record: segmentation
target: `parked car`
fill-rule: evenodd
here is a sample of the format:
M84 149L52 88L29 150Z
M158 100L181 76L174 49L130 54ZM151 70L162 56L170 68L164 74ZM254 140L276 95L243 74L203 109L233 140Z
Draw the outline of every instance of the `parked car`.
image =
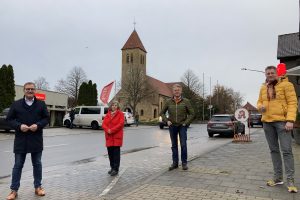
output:
M135 120L132 114L133 113L127 112L123 112L124 114L124 126L129 126L135 123Z
M235 115L225 114L219 114L217 115L213 115L207 125L207 130L209 137L213 137L214 134L218 134L225 135L233 136L236 132L237 133L245 134L245 125L241 122L237 121L234 116Z
M9 132L11 129L12 131L12 129L9 124L6 120L6 117L9 111L9 108L7 108L3 110L0 114L0 129L5 130L5 132Z
M166 125L168 128L168 125L166 121L163 121L162 117L160 115L159 118L159 125L160 129L163 129ZM169 117L168 112L165 113L167 114L165 114L167 118Z
M263 115L258 113L256 114L250 114L249 119L248 128L249 126L253 127L254 125L258 125L262 127L263 127L263 124L261 120L262 116Z
M73 123L74 126L79 127L85 126L90 127L95 130L102 126L102 122L105 115L108 111L108 107L106 106L77 106L79 107L75 107L75 117ZM71 124L69 113L68 113L64 116L63 121L63 125L69 128Z

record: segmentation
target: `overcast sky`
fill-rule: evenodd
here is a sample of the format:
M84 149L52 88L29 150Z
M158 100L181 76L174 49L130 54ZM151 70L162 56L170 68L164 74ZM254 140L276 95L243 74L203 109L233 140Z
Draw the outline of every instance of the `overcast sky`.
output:
M249 101L255 105L261 83L264 81L264 74L240 70L244 67L252 69L263 70L266 65L278 65L277 54L278 35L298 32L299 22L299 0L165 0L42 0L0 0L0 64L11 64L14 68L16 84L23 84L28 81L32 81L42 76L50 83L51 90L57 84L57 80L65 77L74 66L81 66L86 73L88 78L97 83L98 91L105 85L114 80L119 81L121 76L121 49L133 30L133 22L135 17L137 31L147 51L147 74L164 82L179 81L185 71L190 68L202 80L202 73L205 77L206 94L209 94L209 78L211 77L212 87L218 83L230 87L244 95L245 101Z

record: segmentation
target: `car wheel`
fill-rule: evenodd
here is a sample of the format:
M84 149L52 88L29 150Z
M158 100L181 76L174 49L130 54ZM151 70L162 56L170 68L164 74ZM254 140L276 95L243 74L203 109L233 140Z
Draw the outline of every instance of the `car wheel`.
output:
M164 127L165 126L161 124L159 125L160 129L163 129Z
M214 134L209 132L208 131L208 136L211 137L213 137Z
M70 128L71 122L68 120L67 119L64 123L64 125L68 128Z
M99 129L99 126L97 122L92 122L91 126L93 130L95 130Z
M99 126L97 122L92 122L91 125L92 129L95 130L99 129Z

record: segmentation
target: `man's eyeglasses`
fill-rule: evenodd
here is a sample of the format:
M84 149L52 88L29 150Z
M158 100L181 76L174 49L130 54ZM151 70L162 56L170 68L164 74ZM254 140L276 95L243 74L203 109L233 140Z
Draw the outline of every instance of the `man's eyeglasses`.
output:
M35 91L35 88L25 88L25 91Z

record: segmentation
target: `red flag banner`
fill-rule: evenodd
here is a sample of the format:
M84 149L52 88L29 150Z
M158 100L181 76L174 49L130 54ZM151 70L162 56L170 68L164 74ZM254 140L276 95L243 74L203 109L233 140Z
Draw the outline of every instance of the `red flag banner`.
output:
M46 95L43 93L35 93L35 95L36 99L44 101L46 100Z
M112 87L113 87L114 81L105 86L104 87L102 90L100 97L100 99L103 103L107 104L108 102L108 101Z

